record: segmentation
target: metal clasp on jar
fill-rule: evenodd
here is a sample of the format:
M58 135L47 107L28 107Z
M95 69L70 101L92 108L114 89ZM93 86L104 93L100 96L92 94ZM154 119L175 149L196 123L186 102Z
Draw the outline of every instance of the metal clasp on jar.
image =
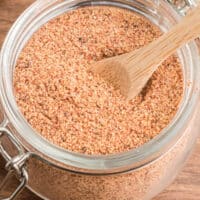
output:
M176 8L182 15L185 15L188 11L189 9L197 5L197 2L200 0L167 0L171 5L172 3L172 6Z
M28 174L26 168L26 162L29 158L31 154L29 153L25 153L23 149L17 140L13 135L8 129L4 127L0 127L0 154L2 155L6 162L5 168L8 172L6 176L0 185L0 193L1 193L10 177L14 174L16 175L20 182L21 183L19 185L11 195L2 200L12 200L23 190L26 185L28 181ZM18 153L17 155L13 157L10 155L8 153L5 149L1 141L1 140L3 137L7 137L9 140L14 146Z

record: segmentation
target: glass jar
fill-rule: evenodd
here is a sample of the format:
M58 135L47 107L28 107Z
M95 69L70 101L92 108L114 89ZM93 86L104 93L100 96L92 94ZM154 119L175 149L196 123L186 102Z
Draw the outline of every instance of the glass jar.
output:
M65 12L84 6L107 5L129 9L147 18L159 27L165 32L180 19L181 14L176 11L181 8L185 11L187 7L195 5L188 1L181 7L171 6L168 1L160 0L134 0L136 1L124 0L107 1L95 0L90 1L84 0L72 0L68 1L62 0L38 0L31 6L20 16L11 29L5 41L1 52L0 63L0 86L1 114L0 137L1 141L0 146L0 152L6 161L6 169L9 171L7 176L0 187L3 187L11 174L15 173L20 180L20 184L14 193L10 195L9 200L14 199L17 194L26 186L36 194L44 199L61 200L101 200L149 200L160 192L173 181L175 177L182 167L194 144L198 135L200 100L199 96L200 74L200 67L199 52L195 41L191 42L176 52L181 62L184 75L184 96L179 110L173 120L159 135L143 146L124 153L105 156L91 156L70 152L60 148L48 142L32 129L21 114L16 103L13 92L13 72L17 58L25 44L35 31L45 23L51 19Z

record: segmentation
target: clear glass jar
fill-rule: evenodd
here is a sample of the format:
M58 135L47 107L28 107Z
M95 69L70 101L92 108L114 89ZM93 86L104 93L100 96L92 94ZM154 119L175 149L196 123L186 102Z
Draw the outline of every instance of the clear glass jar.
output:
M0 151L7 163L6 168L12 172L16 173L20 179L21 183L9 199L13 199L25 186L44 199L61 200L101 200L147 200L152 198L164 189L167 185L171 183L182 167L192 148L198 135L200 100L199 96L200 74L200 64L198 48L194 41L186 45L177 52L182 64L184 76L184 97L180 108L172 122L155 138L148 143L139 148L123 153L105 156L90 156L66 151L50 143L41 137L34 131L21 114L16 103L13 92L13 72L18 55L27 41L38 28L51 19L65 12L82 6L109 5L129 9L141 15L146 17L164 31L166 31L180 19L180 15L175 8L170 5L167 1L161 0L137 0L133 1L127 0L103 1L99 0L88 1L84 0L72 0L68 1L62 0L38 0L21 15L11 29L5 41L1 52L0 63L0 84L1 116L0 137L1 141L0 146Z

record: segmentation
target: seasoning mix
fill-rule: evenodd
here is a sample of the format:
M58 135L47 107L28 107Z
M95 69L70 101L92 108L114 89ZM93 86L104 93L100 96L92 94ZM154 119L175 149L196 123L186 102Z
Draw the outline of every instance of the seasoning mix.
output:
M62 15L50 21L39 29L33 36L23 50L18 60L14 76L14 88L17 102L20 109L27 120L38 133L51 142L70 151L93 155L105 155L127 151L138 147L149 141L157 135L170 123L177 111L183 94L183 78L181 66L177 57L173 55L164 62L153 75L144 89L136 98L130 101L126 101L119 91L115 91L107 82L97 75L92 74L87 70L93 63L104 58L122 54L142 47L161 35L161 31L147 19L127 10L113 7L99 7L97 6L80 8Z

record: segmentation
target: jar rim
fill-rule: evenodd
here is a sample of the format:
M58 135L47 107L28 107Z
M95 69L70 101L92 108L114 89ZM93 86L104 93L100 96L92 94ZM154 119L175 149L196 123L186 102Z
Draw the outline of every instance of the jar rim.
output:
M126 0L104 1L95 1L73 0L62 2L57 5L58 1L54 0L43 1L39 0L32 4L17 20L10 30L2 47L0 58L0 98L6 117L19 134L17 134L18 139L26 143L26 148L30 150L35 154L45 159L49 162L57 166L70 170L82 173L102 174L108 174L129 171L143 166L154 161L161 156L173 146L182 135L183 130L191 117L198 99L199 91L195 90L198 84L198 75L200 75L200 70L195 66L200 65L198 57L198 50L195 42L191 42L181 49L188 52L188 60L190 60L191 68L190 77L192 81L190 87L184 87L184 94L183 101L176 115L169 125L160 132L160 134L147 143L135 149L126 152L109 155L98 155L100 156L82 154L68 151L48 142L48 141L40 136L28 123L19 111L13 91L12 78L12 71L15 65L17 55L20 51L19 45L16 44L17 40L20 39L20 32L24 27L36 10L41 9L42 15L43 16L50 14L50 9L58 9L59 6L65 6L72 8L76 8L82 5L106 5L121 6L125 8L128 8L130 1ZM162 1L163 6L167 6L168 12L170 11L177 20L180 17L167 2ZM11 57L16 53L14 62ZM43 7L44 7L48 10L42 11Z

